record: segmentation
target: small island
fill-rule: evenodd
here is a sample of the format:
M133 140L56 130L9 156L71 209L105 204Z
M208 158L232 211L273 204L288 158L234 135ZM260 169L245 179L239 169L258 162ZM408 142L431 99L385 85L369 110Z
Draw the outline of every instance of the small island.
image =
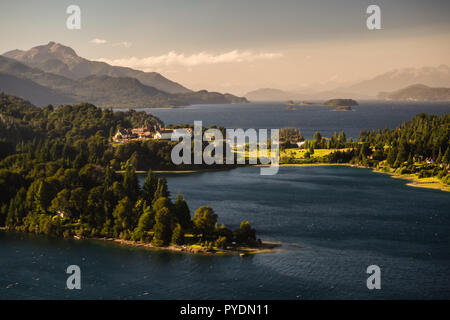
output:
M286 100L286 105L291 106L295 105L295 102L292 100L288 100L287 102Z
M311 102L305 101L300 101L299 105L302 106L311 106L316 104Z
M358 104L358 102L352 99L330 99L323 103L324 106L333 106L337 107L344 106L357 106Z
M332 110L334 111L353 111L353 109L349 106L338 106L334 109Z

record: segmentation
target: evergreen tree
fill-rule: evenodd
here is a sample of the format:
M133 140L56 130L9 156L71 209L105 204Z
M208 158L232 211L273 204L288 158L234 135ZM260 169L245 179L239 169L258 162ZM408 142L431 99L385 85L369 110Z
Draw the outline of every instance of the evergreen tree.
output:
M239 243L243 243L251 245L255 243L256 239L256 231L253 229L248 221L242 221L238 230L236 230L235 235L236 241Z
M174 204L175 217L178 222L184 230L188 230L192 228L192 222L188 205L185 199L179 194L178 193L176 200Z
M202 234L202 240L205 241L207 237L213 234L215 230L215 226L217 222L217 216L213 210L210 206L203 206L198 208L195 213L193 219L194 228L197 234Z
M134 167L132 166L128 166L127 168L124 176L123 187L125 193L130 199L135 201L137 199L139 192L139 186Z
M176 224L172 234L171 243L178 245L180 245L184 244L184 233L182 228L180 224Z
M105 169L104 182L103 184L105 189L106 190L111 187L115 180L115 173L112 167L111 166L107 166Z
M11 199L7 214L5 226L9 228L13 229L17 226L22 225L23 219L26 215L25 201L26 197L26 192L24 188L21 188L13 199Z
M126 197L119 201L113 212L114 222L114 231L115 237L119 237L122 233L122 232L126 230L130 230L133 226L132 224L133 220L133 203L130 198Z
M154 196L158 186L158 178L153 174L151 168L148 172L142 188L142 198L148 203L152 203L153 201L153 196Z
M41 180L38 185L37 192L34 197L34 206L35 208L37 213L47 213L47 211L51 203L52 197L51 188L49 183L44 180Z
M396 160L397 155L397 151L395 147L393 146L389 149L388 154L386 160L387 163L391 166L393 166Z
M150 206L145 206L144 209L143 213L140 217L138 221L138 224L135 230L135 240L146 241L147 239L146 233L152 229L154 225L155 221L154 220L154 214Z
M163 177L159 179L158 178L158 182L156 190L153 198L153 202L162 197L169 198L170 196L167 185L167 180Z
M154 231L154 235L151 243L155 246L162 246L167 245L171 242L172 232L171 226L172 222L172 216L167 208L163 208L157 212L155 218L156 222L153 229Z

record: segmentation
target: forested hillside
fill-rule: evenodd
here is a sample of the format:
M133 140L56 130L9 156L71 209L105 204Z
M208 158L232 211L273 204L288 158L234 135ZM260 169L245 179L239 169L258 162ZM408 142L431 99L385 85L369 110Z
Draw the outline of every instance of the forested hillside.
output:
M160 246L185 243L185 233L190 232L189 241L210 248L225 248L233 242L248 245L257 245L255 232L245 220L234 232L223 226L217 227L218 216L210 206L199 207L192 219L186 201L179 195L173 203L165 179L157 177L149 171L144 186L140 187L135 172L136 168L154 169L174 167L170 160L170 151L174 143L149 140L115 146L111 144L111 137L118 128L139 127L148 124L161 124L160 120L143 112L114 112L109 109L101 109L90 104L65 105L54 108L50 106L40 109L22 99L0 93L0 227L5 225L8 229L66 237L108 237L147 242ZM116 172L120 169L124 169L123 175Z

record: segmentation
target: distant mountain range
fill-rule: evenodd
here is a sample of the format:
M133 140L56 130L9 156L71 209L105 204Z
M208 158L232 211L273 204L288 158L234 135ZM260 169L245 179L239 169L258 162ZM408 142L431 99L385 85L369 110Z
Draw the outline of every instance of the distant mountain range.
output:
M398 90L419 83L432 87L450 87L450 67L446 65L441 65L436 67L408 68L398 69L381 74L371 79L365 80L349 86L344 86L331 90L316 92L291 92L270 88L264 88L249 92L244 96L253 101L279 101L309 99L329 99L337 97L348 97L360 99L377 99L380 92L389 92Z
M363 99L373 99L373 97L366 95L360 95L350 92L335 90L323 91L311 93L309 92L292 92L271 88L262 88L246 93L245 96L249 101L275 101L300 100L325 100L332 99L338 97L349 97Z
M249 92L245 94L245 97L251 101L283 101L287 100L296 99L298 98L298 94L277 89L271 88L262 88Z
M192 91L177 83L167 79L160 74L155 72L145 72L124 67L112 66L104 62L92 61L86 59L78 56L72 48L53 42L49 42L48 44L34 47L27 51L18 50L14 50L4 53L3 56L19 61L31 67L34 67L47 72L63 76L70 79L77 80L90 76L99 76L122 77L134 78L138 80L143 84L168 93L187 93Z
M356 94L365 95L376 97L379 92L386 92L398 90L418 83L433 87L450 87L450 67L446 65L441 65L436 67L409 68L399 69L381 74L371 79L363 81L353 85L335 89L338 90L342 90Z
M6 53L0 57L0 91L20 96L37 105L90 102L103 107L163 107L207 103L244 103L248 100L229 94L223 94L204 90L195 92L165 78L157 72L144 72L128 68L112 66L102 62L90 61L78 56L72 48L51 42L46 45L35 47L27 51L15 50Z
M392 92L381 92L378 97L382 99L390 100L403 101L450 101L450 88L437 87L437 88L430 87L422 84L417 84Z

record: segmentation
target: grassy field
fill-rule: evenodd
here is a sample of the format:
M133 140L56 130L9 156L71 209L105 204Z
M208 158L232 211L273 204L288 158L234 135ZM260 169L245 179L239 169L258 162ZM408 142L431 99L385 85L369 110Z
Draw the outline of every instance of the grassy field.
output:
M305 153L309 152L309 150L303 149L293 148L289 148L291 149L286 149L281 152L280 155L281 158L285 157L289 157L298 160L306 159L305 157ZM310 154L310 158L320 158L329 154L336 151L343 151L347 149L315 149L313 154Z
M307 149L291 148L280 151L280 159L282 163L284 158L285 159L289 158L295 161L298 160L306 160L305 153L310 152ZM348 149L315 149L313 154L310 154L310 159L322 158L324 156L336 151L344 151ZM253 152L245 151L246 152L239 151L235 151L237 154L244 155L246 160L257 157L259 153L254 151Z

